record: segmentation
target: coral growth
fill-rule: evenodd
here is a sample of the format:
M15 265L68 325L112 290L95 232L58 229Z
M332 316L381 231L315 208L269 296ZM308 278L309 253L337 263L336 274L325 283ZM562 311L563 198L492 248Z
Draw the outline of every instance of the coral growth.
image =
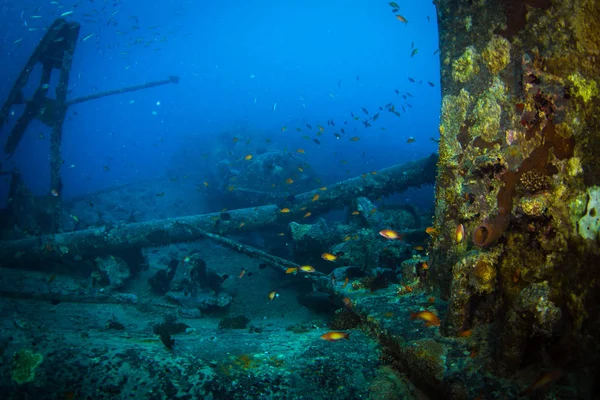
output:
M479 67L477 63L478 54L473 46L467 47L462 55L452 63L452 75L454 80L461 83L465 83L472 79L473 76L479 72Z
M469 92L462 88L458 96L448 95L443 97L442 106L442 111L443 125L441 126L440 133L443 138L440 142L439 152L440 156L439 161L440 165L445 165L457 156L462 153L462 148L458 140L458 136L460 132L461 127L464 123L471 100Z
M547 211L550 206L550 200L548 195L544 193L539 194L527 197L522 197L519 201L518 206L518 210L524 214L533 217L540 217L546 214Z
M582 98L585 103L591 100L591 98L598 95L598 90L597 86L596 81L592 80L588 80L583 77L579 71L575 73L570 75L568 79L572 84L574 90L571 91L571 94Z
M494 280L496 277L496 269L488 259L480 258L475 264L472 271L469 282L472 287L474 287L477 292L491 292L494 288L495 284Z
M500 120L501 108L492 94L489 93L478 99L477 103L473 112L474 123L470 131L472 137L480 137L487 142L492 142L497 139L500 128Z
M510 42L501 36L494 35L481 54L482 58L490 72L495 75L504 69L510 60Z
M530 170L524 172L519 179L522 191L525 193L533 194L541 191L546 190L550 187L550 182L549 177L538 170Z

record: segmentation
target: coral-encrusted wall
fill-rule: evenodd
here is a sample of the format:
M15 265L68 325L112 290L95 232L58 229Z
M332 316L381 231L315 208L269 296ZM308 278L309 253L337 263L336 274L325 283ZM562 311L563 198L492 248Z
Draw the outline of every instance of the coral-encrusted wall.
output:
M496 347L496 373L510 374L532 363L542 367L568 368L575 363L584 366L598 361L600 329L600 239L598 231L600 212L595 205L600 203L600 55L600 2L592 0L437 0L443 93L439 167L436 191L435 232L430 250L431 283L450 304L442 331L451 337L463 330L489 323L497 324L498 340L489 339ZM463 224L465 239L457 238L457 228Z

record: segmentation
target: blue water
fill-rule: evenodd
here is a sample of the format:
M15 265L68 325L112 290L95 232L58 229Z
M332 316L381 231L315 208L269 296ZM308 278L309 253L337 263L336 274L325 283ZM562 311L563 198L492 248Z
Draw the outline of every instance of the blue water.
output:
M0 1L0 55L3 67L0 83L0 101L4 101L19 73L48 27L62 12L75 11L65 18L82 23L71 74L69 99L94 93L164 79L173 74L181 77L180 83L99 99L70 107L64 127L62 154L65 198L124 184L189 174L200 184L207 165L202 157L220 146L217 136L253 138L245 153L253 153L259 148L285 150L305 149L305 161L333 181L427 156L438 149L430 137L438 138L440 97L437 28L434 6L429 2L404 2L399 12L409 23L398 22L386 1L315 1L282 2L265 0L216 2L198 1L74 1ZM18 168L34 195L49 193L48 153L50 129L34 120L11 160L0 159L4 169ZM380 111L381 117L366 129L361 121L365 119L362 106L372 115ZM318 145L301 137L316 138L317 124L326 128ZM403 116L398 117L378 107L393 103ZM27 94L32 94L40 75L38 70L32 76ZM3 149L11 124L0 130L0 145ZM342 127L347 133L338 141L334 136ZM3 181L1 201L5 201L7 185ZM348 140L355 135L361 138L356 143ZM327 120L335 121L336 127L327 126ZM352 119L350 113L361 117L359 122ZM408 91L413 97L401 98ZM412 135L416 142L406 143ZM411 57L413 46L418 52Z

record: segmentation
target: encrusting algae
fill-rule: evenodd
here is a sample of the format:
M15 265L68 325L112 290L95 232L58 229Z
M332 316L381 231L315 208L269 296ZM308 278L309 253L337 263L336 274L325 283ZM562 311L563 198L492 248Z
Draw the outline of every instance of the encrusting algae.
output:
M491 74L495 75L504 69L508 64L510 60L510 42L502 36L494 35L485 48L482 53L481 56Z
M479 67L477 63L478 54L473 46L467 47L462 55L452 63L452 75L454 80L461 83L465 83L472 79L473 76L479 73Z

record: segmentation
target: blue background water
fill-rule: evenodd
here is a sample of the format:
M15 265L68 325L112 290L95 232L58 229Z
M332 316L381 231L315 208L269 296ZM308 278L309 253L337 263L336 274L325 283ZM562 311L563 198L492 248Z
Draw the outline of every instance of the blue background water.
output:
M219 145L218 135L227 131L227 140L235 136L252 139L248 153L260 147L306 149L305 159L317 170L327 172L327 179L331 181L420 158L436 151L437 145L428 138L438 136L440 98L437 29L434 5L427 1L399 2L407 25L397 20L386 1L315 1L284 2L269 0L239 1L84 1L66 2L0 0L0 56L3 68L0 83L0 101L4 101L20 71L48 27L62 12L76 11L65 18L82 23L80 39L73 62L69 99L178 75L181 83L86 102L71 107L64 127L63 158L64 197L71 196L122 184L190 173L200 184L205 166L201 158ZM6 168L19 167L29 187L37 194L49 193L48 152L50 130L37 121L31 125L13 158L0 161ZM370 116L391 101L401 113L400 119L384 110L370 129L350 117L351 112L365 120L361 107L368 108ZM326 128L320 146L301 138L303 134L314 138L319 124ZM11 123L0 131L0 146L4 145ZM332 134L343 127L347 134L339 141ZM393 89L414 95L406 101ZM413 106L404 112L399 107L407 102ZM411 58L412 42L419 52ZM327 120L335 120L336 128L327 126ZM416 137L416 143L405 143L410 136ZM349 142L351 136L359 136L361 141ZM304 124L313 125L310 133ZM87 41L80 40L93 33Z

